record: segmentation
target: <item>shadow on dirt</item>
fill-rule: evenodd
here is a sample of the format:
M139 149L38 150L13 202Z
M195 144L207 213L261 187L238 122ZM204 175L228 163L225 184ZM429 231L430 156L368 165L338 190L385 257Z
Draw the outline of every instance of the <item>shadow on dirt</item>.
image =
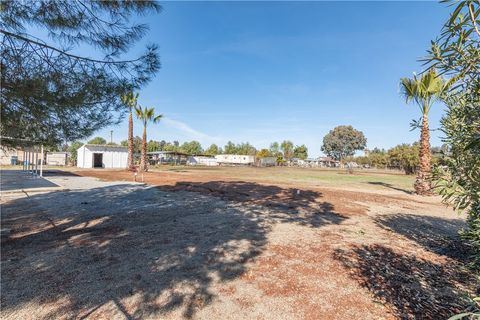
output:
M195 191L217 186L219 190L212 193L230 201L191 192L165 192L137 185L117 185L81 191L45 193L11 201L2 205L2 225L12 229L11 235L2 245L2 293L1 300L3 313L36 302L42 303L62 301L47 314L45 318L68 317L95 317L95 312L103 308L117 312L113 317L136 319L148 317L159 318L167 312L176 311L188 319L216 298L213 285L239 277L246 271L248 264L263 251L271 224L278 221L296 223L318 228L328 224L339 223L346 218L334 212L332 204L317 201L321 193L300 192L290 189L237 182L218 182L192 187ZM243 199L256 200L251 203L244 202Z
M314 227L318 227L326 223L339 223L347 217L335 212L332 203L321 201L322 196L321 192L291 188L282 188L278 186L261 184L241 181L212 181L208 182L178 182L173 186L157 186L156 188L165 191L183 191L196 192L205 195L217 197L223 200L261 206L273 210L269 217L275 217L283 221L297 222L303 225L309 225Z
M437 217L409 214L397 214L393 215L380 216L375 219L376 224L383 228L399 234L415 242L427 250L440 255L444 255L453 259L463 262L467 262L471 253L466 242L461 239L458 233L462 228L466 227L466 223L462 220L458 219L444 219Z
M463 286L471 285L475 281L473 275L461 268L456 264L440 264L424 259L419 258L414 255L408 255L396 252L389 248L381 245L355 246L352 250L337 249L336 256L350 272L351 277L368 290L381 302L392 308L395 316L402 319L445 319L463 310L468 304L461 292Z
M383 182L374 181L370 181L366 183L373 185L377 185L392 189L394 190L403 192L410 195L414 194L414 192L409 190L404 189L396 187L391 184Z

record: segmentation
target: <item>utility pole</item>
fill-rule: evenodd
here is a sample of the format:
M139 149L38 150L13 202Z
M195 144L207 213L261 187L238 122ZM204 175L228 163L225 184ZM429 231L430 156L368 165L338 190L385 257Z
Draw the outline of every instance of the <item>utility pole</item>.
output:
M113 130L110 131L111 135L111 144L113 144Z

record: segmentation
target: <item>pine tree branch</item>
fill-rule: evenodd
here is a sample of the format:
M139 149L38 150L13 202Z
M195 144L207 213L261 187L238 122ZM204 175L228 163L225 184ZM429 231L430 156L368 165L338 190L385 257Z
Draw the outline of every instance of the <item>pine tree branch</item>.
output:
M7 30L0 29L0 33L3 33L4 35L16 38L20 40L46 48L75 59L87 61L96 63L107 64L120 64L131 63L139 61L143 58L141 57L134 60L111 61L105 60L101 60L84 57L72 54L65 51L46 44L38 41L33 40L23 36L6 31Z

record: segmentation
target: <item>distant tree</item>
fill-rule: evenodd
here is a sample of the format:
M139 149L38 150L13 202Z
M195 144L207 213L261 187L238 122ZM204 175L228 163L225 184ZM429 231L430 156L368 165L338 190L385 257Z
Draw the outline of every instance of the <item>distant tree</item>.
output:
M97 137L99 136L93 138L86 143L90 144L101 145L106 145L107 142L106 141L104 138L100 137Z
M260 158L271 157L272 157L272 152L271 154L270 150L266 149L261 149L261 150L257 152L256 157Z
M220 149L216 144L212 144L205 150L205 154L210 155L217 155L221 153L220 150Z
M82 145L83 147L83 143L79 141L74 141L68 146L67 151L69 152L69 156L70 162L74 165L78 164L77 163L77 151Z
M166 141L165 140L161 140L159 143L159 150L162 151L163 151L166 144Z
M414 174L417 170L419 166L419 143L414 143L413 145L405 144L398 145L388 150L388 156L389 166L395 167L403 170L407 174Z
M177 140L173 141L173 143L174 147L178 148L180 146L179 141L175 141Z
M419 107L422 115L421 120L421 131L419 156L420 158L420 165L414 186L417 194L422 195L426 195L431 194L431 161L430 136L428 118L428 114L433 103L438 100L447 93L454 81L446 81L432 68L427 72L418 77L414 73L413 78L402 78L400 81L402 94L405 98L407 103L414 101Z
M224 148L224 153L227 154L237 154L237 148L236 146L233 142L229 141L228 141Z
M351 126L342 125L336 127L327 134L323 139L323 144L321 148L322 151L329 156L337 160L343 160L345 157L354 155L355 151L359 150L363 150L366 146L367 141L363 133L355 129Z
M237 154L246 155L255 155L257 152L256 148L248 142L244 142L246 143L241 143L236 146L236 152Z
M169 142L165 144L163 148L163 151L167 151L171 152L174 151L178 151L179 147L177 147L173 144Z
M308 149L304 144L300 146L296 146L294 149L294 157L299 159L304 160L308 158Z
M281 154L276 157L276 161L279 166L283 166L287 164L287 163L286 159L284 159L282 154Z
M374 167L377 168L385 168L388 164L389 159L388 158L387 152L383 150L383 152L371 152L368 156L369 161L370 161L369 165Z
M192 141L190 142L186 142L181 145L180 149L181 151L190 155L198 155L203 153L203 149L201 145L198 141Z
M378 168L386 168L389 164L389 158L387 152L383 149L375 148L366 154L368 155L363 156L359 156L355 157L351 156L344 158L344 161L349 162L355 162L360 165L364 166L368 166ZM400 168L400 164L395 164L397 163L391 165Z
M163 116L159 115L155 116L155 112L153 107L151 108L146 108L148 107L142 108L140 105L135 108L137 118L141 120L143 124L143 128L142 145L141 151L140 170L143 171L148 171L147 156L146 157L147 147L147 126L149 122L158 123Z
M287 140L284 140L280 145L283 155L283 158L286 160L290 160L294 155L294 146L292 142Z
M230 141L228 141L224 148L223 153L226 154L248 155L255 155L257 152L256 148L248 142L236 144Z
M161 151L162 150L160 142L153 140L149 140L147 144L147 152Z
M109 142L105 145L115 146L119 146L118 145L116 142Z
M270 144L270 146L269 150L272 155L276 157L277 157L281 155L279 143L278 142L274 142Z
M134 88L139 88L148 83L160 67L156 45L147 47L146 52L139 56L128 52L133 45L144 37L148 29L146 25L131 24L129 20L136 15L160 11L160 5L154 1L86 1L27 0L23 1L0 1L0 23L1 109L0 135L38 141L46 145L53 145L87 137L102 127L116 123L125 115L126 110L119 97ZM89 54L82 56L79 49ZM2 144L10 142L5 139Z
M141 137L137 136L136 135L133 139L133 150L134 154L139 154L141 153L142 139ZM128 147L128 140L122 140L120 144L122 145L120 146Z
M385 149L380 149L376 147L374 148L370 151L370 154L384 154L386 153Z

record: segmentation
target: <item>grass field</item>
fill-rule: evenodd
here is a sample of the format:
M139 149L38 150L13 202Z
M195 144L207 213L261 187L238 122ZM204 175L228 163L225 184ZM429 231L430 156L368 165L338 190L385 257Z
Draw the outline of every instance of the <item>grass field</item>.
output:
M170 174L178 174L179 177L185 178L190 177L194 180L202 179L215 180L241 180L268 183L274 183L284 185L295 185L305 187L324 187L341 188L362 189L376 191L385 191L392 190L403 191L410 194L413 190L414 176L395 171L392 173L370 170L355 170L352 175L348 173L343 169L323 169L280 167L266 168L244 167L222 167L162 166L162 167L150 169L150 173ZM97 173L102 176L101 170ZM92 172L90 169L86 172Z
M2 194L2 227L12 230L8 238L2 238L2 319L48 318L117 319L253 319L443 319L462 310L468 303L464 296L474 293L478 281L465 265L469 252L457 233L465 224L464 219L442 204L438 197L420 197L412 194L413 176L359 170L350 175L342 170L326 170L294 168L199 167L162 167L136 176L146 184L132 183L134 174L123 170L46 169L45 177L65 189L51 192Z
M214 167L192 166L162 166L150 169L150 173L154 172L165 173L177 173L181 176L191 176L195 179L205 177L213 179L221 180L226 178L232 180L244 180L260 182L300 185L300 186L323 187L362 189L377 191L397 190L409 193L414 192L413 185L415 178L413 175L406 175L398 171L381 171L362 169L356 169L351 175L344 169L295 168L289 167L258 168L252 167ZM65 167L45 166L46 171L59 169L70 172L98 172L101 176L103 169L97 169L93 171L90 169L81 169L74 167ZM2 170L22 169L20 166L3 166ZM118 170L106 171L107 175L112 172L117 172ZM126 174L122 174L122 178L128 178Z

